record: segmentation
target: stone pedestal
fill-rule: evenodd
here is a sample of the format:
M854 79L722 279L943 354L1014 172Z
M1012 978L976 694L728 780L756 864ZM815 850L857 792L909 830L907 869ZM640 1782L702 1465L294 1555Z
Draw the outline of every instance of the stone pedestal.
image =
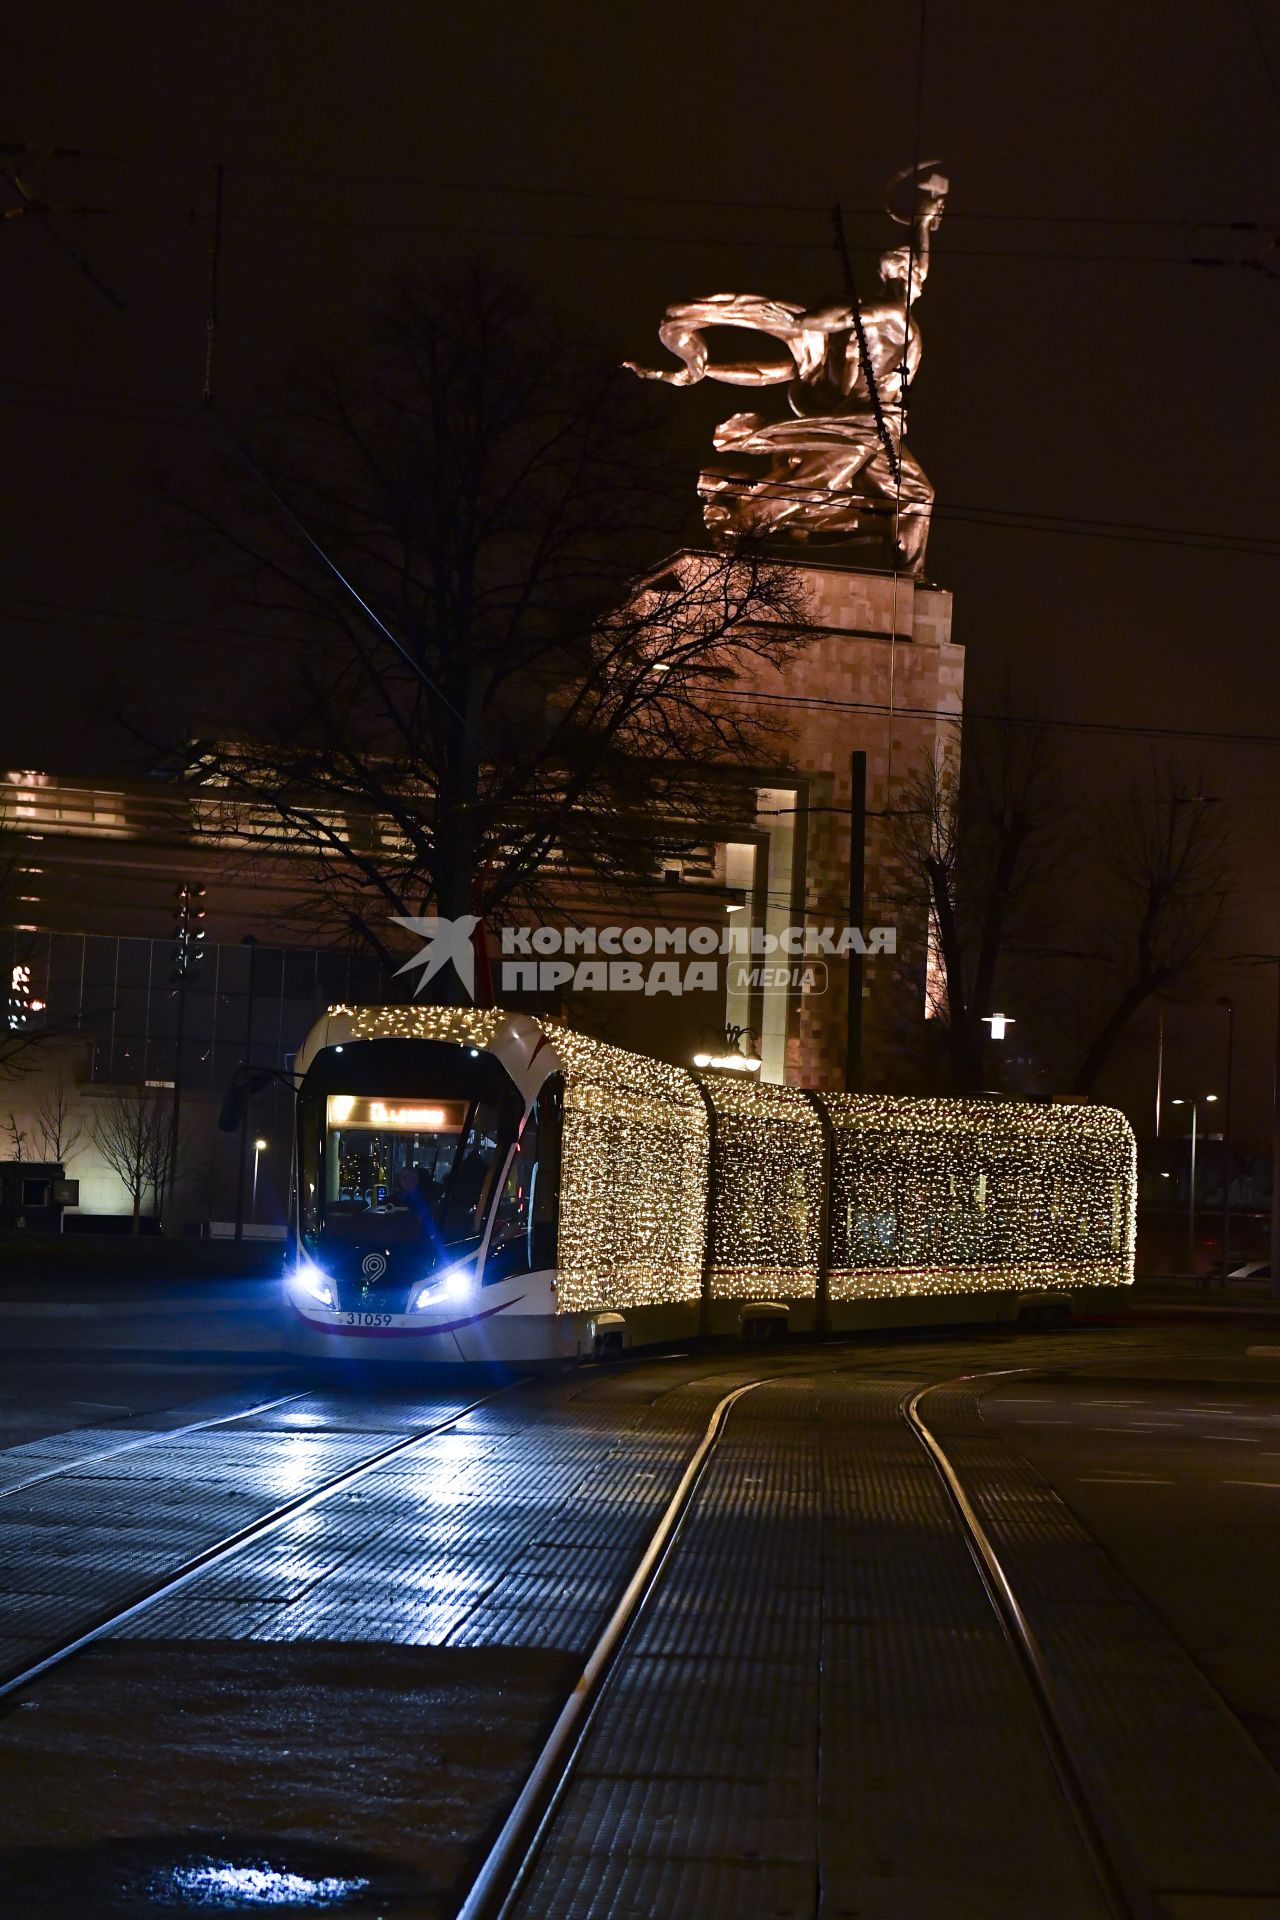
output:
M865 959L863 991L863 1085L871 1091L901 1085L901 1031L922 1016L928 943L925 906L903 909L895 894L885 822L912 771L937 754L959 755L957 720L962 710L964 651L951 641L951 594L908 577L830 563L800 562L798 569L818 632L808 648L783 671L755 663L737 684L786 728L790 770L763 794L758 828L769 833L767 889L756 888L774 925L844 926L849 898L851 753L867 753L865 926L897 924L898 959ZM826 991L795 994L763 1013L775 1043L766 1047L766 1075L795 1085L832 1089L845 1085L847 961L828 961ZM788 848L780 795L792 790L794 841Z

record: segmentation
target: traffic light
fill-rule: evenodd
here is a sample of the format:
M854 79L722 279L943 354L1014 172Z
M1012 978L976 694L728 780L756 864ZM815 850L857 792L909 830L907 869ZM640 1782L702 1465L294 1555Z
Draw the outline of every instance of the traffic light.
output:
M174 977L178 980L186 979L197 969L203 959L206 931L203 925L205 913L202 903L206 896L205 887L184 883L176 889Z

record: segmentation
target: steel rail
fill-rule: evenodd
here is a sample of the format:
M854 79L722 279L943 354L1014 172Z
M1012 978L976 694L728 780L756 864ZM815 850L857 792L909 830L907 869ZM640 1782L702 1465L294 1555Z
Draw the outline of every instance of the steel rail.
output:
M722 1396L611 1616L602 1631L498 1835L457 1914L456 1920L500 1920L509 1910L536 1859L598 1705L605 1682L624 1641L652 1595L734 1403L765 1382L755 1378Z
M356 1482L393 1457L436 1438L460 1424L471 1413L526 1382L519 1379L486 1393L439 1421L398 1438L309 1491L277 1507L207 1547L122 1606L112 1608L88 1626L50 1647L31 1664L11 1669L0 1675L0 1700L11 1695L157 1602L176 1592L210 1568L264 1536L295 1515L317 1505L333 1493Z
M923 1417L919 1407L930 1394L979 1380L992 1380L1042 1372L1040 1368L1007 1368L935 1381L913 1391L900 1403L903 1416L940 1478L987 1596L1028 1682L1042 1734L1063 1793L1108 1908L1115 1920L1158 1920L1158 1911L1147 1887L1128 1858L1120 1822L1112 1811L1088 1753L1087 1742L1058 1684L1038 1638L1020 1602L989 1533L944 1448Z
M304 1389L233 1412L187 1423L178 1427L148 1432L113 1446L35 1472L23 1478L0 1486L0 1500L63 1474L72 1474L84 1468L138 1449L251 1417L310 1396L316 1389Z

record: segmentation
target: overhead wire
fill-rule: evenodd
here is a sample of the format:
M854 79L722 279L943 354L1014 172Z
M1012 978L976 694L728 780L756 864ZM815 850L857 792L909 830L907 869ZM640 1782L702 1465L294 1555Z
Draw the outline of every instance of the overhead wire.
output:
M826 216L830 202L641 192L596 185L587 187L531 183L526 180L476 180L391 170L309 167L226 161L226 172L246 176L369 185L400 185L435 192L480 193L499 195L753 212L776 212ZM1118 215L1015 210L953 209L948 216L949 224L959 221L1128 228L1205 229L1260 233L1271 233L1274 223L1240 218ZM0 142L0 154L16 155L208 174L214 163L212 157L178 157L153 154L131 154L65 145L38 148L23 142ZM846 207L849 216L879 220L884 217L881 207Z
M35 220L55 246L70 260L80 274L99 295L118 311L124 312L125 303L118 293L101 277L92 263L69 242L50 218L50 210L33 195L19 172L0 157L0 175L18 197L21 211Z
M49 627L74 626L90 632L109 632L111 624L163 627L164 633L137 632L126 637L143 641L158 640L177 645L205 645L205 633L252 651L263 649L291 652L302 645L315 645L314 636L263 635L251 629L117 609L66 608L52 602L33 603L38 610L29 612L0 603L0 618ZM1107 722L1038 714L1018 715L966 707L962 713L949 708L899 705L895 710L897 719L938 720L959 724L967 720L993 724L1050 728L1059 731L1194 741L1265 748L1280 747L1280 734L1251 733L1238 730L1157 726L1134 722ZM719 697L769 706L803 706L860 714L888 715L888 702L849 700L826 696L776 693L710 684L707 688Z
M819 255L829 250L826 242L763 236L755 233L738 238L724 233L631 232L616 226L584 230L511 225L481 225L471 221L431 221L375 219L366 214L348 215L297 210L264 213L235 208L224 215L226 226L279 228L304 227L369 234L411 234L421 237L528 240L578 245L583 243L622 246L694 247L702 250L772 252ZM1014 246L974 248L947 244L946 260L1008 260L1116 267L1164 267L1257 270L1255 256L1136 253ZM103 206L83 211L125 219L165 220L193 227L193 210L188 208ZM1276 230L1258 222L1247 230L1270 234ZM1243 223L1225 223L1240 231Z

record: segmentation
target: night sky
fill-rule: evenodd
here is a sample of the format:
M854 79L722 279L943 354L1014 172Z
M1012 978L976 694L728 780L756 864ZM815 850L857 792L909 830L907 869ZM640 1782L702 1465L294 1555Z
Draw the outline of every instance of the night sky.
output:
M666 301L730 289L818 303L840 297L826 209L844 202L864 293L895 230L881 211L883 181L915 153L920 14L916 6L512 6L157 4L28 9L6 32L3 139L30 147L20 162L34 191L58 208L53 224L126 305L118 312L30 217L0 227L1 418L8 438L0 609L9 660L0 726L7 764L84 774L136 765L136 747L103 714L122 701L164 717L241 712L273 665L172 563L155 489L198 473L252 424L255 392L300 349L339 346L398 277L429 278L477 254L522 271L621 357L652 358ZM1280 562L1274 507L1276 279L1243 265L1269 245L1280 210L1280 19L1261 4L936 5L926 14L919 153L942 160L953 186L919 315L925 345L909 437L940 495L928 572L955 593L955 637L967 646L970 707L997 701L1006 675L1060 719L1228 736L1175 741L1239 822L1246 867L1238 946L1280 946L1280 869L1272 828L1280 786L1274 605ZM1255 1123L1269 1097L1272 987L1237 970L1170 1017L1172 1091L1217 1083L1222 990L1239 996L1242 1118ZM688 452L690 488L714 421L740 404L726 388L650 392ZM228 168L214 410L201 409L214 162ZM1083 781L1141 764L1153 736L1064 729L1059 739ZM1265 552L1188 547L1140 528L1253 538ZM40 158L46 148L79 148L83 159ZM1113 522L1088 538L1065 527Z

